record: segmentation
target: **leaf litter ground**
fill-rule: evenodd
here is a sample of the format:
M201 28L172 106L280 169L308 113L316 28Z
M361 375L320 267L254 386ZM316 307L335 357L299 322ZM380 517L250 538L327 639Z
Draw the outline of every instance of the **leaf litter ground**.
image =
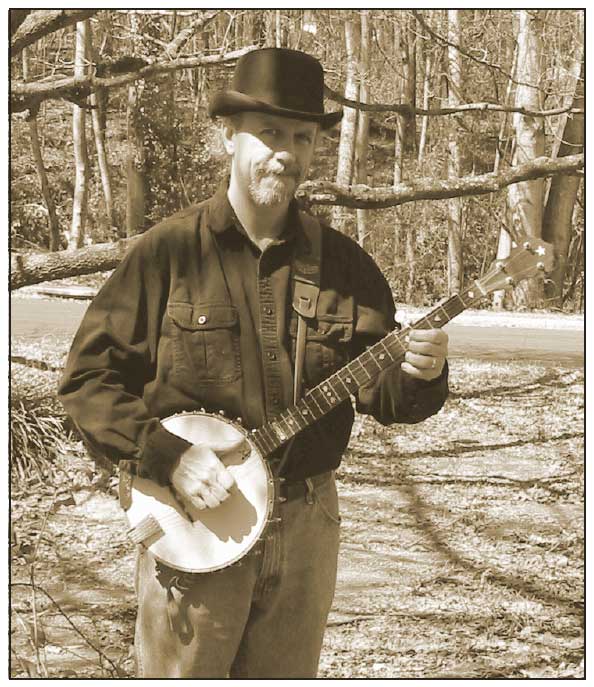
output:
M342 541L337 589L322 652L319 678L583 678L583 371L525 363L497 363L454 359L451 363L451 396L442 412L418 425L382 427L369 418L357 418L349 449L338 474L342 516ZM124 537L125 525L115 497L114 479L94 466L75 442L64 450L53 479L12 494L12 519L16 538L12 563L11 676L132 677L133 671L132 643L135 609L133 586L134 553ZM35 593L30 585L33 564Z

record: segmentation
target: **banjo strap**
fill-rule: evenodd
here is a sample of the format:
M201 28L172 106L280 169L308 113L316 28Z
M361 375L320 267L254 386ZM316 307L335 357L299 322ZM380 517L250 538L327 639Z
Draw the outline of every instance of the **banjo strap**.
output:
M293 293L292 306L297 315L297 330L295 352L293 399L295 405L301 397L303 386L303 376L306 342L307 320L315 318L320 288L322 231L319 221L314 217L300 210L299 215L303 231L298 239L292 267ZM292 437L286 445L276 471L277 476L280 476L288 458L295 437Z
M298 316L295 358L293 403L296 404L302 393L307 321L315 318L320 288L321 258L321 237L322 233L319 221L314 217L300 210L300 217L303 233L297 243L297 248L293 263L292 276L294 285L292 306Z

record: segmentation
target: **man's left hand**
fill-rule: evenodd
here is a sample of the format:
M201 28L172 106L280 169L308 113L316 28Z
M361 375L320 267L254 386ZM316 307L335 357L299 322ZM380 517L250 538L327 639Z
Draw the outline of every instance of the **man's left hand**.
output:
M409 334L408 341L408 348L401 366L402 370L414 378L430 381L440 376L444 366L448 351L448 335L441 329L416 330L412 329Z

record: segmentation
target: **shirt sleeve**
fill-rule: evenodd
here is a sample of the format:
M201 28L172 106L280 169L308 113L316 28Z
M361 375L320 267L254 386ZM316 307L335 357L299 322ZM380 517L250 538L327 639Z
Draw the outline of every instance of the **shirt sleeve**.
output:
M149 411L142 397L143 389L155 367L161 315L167 295L168 269L148 232L136 242L89 306L73 342L59 386L58 397L92 451L97 452L114 462L125 458L139 461L139 474L150 477L162 485L167 484L171 470L178 458L191 444L167 431Z
M447 361L439 377L430 381L416 379L402 370L398 361L381 372L379 376L360 388L356 397L356 407L358 412L371 415L382 424L387 425L394 423L417 423L438 412L442 407L448 395L448 368ZM389 285L377 266L367 253L359 249L356 261L359 287L356 306L356 321L354 337L355 355L359 355L369 346L375 343L399 326L395 321L395 306Z

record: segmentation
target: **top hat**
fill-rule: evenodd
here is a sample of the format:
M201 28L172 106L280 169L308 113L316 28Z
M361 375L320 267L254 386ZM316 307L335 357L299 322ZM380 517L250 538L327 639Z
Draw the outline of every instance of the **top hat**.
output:
M231 89L218 92L211 99L208 109L210 117L227 116L244 111L254 111L319 123L322 129L330 128L342 119L342 111L325 113L323 103L324 79L322 66L316 58L304 52L281 48L265 48L252 51L244 55L238 61L234 73Z

